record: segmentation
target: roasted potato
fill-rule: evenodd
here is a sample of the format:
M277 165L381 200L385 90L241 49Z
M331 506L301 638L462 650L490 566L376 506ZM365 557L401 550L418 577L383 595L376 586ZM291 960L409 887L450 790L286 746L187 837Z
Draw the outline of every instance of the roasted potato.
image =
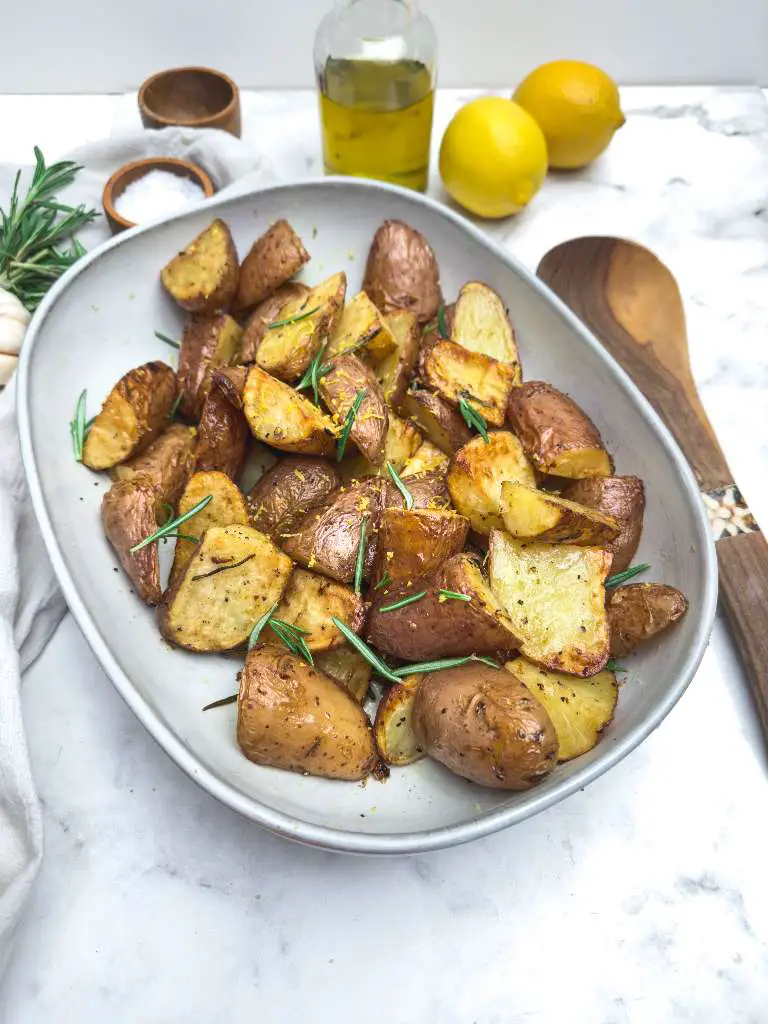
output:
M402 479L418 476L435 471L446 473L448 469L449 460L447 455L429 441L423 441L412 456L407 460L400 473Z
M292 388L254 365L249 372L243 396L243 408L252 433L256 438L277 449L291 453L306 455L332 455L336 447L335 425L318 408Z
M450 332L451 340L470 350L516 367L515 384L520 384L522 378L515 334L502 301L495 291L486 285L478 282L469 282L461 288L452 313Z
M613 471L612 461L594 424L571 398L550 385L540 381L529 381L510 392L507 413L510 424L519 438L528 457L539 472L574 479L611 476Z
M389 409L387 415L388 423L384 449L383 463L378 465L371 463L363 456L344 460L339 467L340 474L345 481L379 474L383 475L387 473L386 464L390 464L398 473L408 460L421 445L422 437L417 428L409 421L403 419Z
M517 482L535 488L535 476L518 439L509 431L492 431L487 445L481 436L475 437L458 450L451 459L447 476L447 484L454 507L469 519L472 529L482 535L488 535L492 529L500 529L504 526L501 503L501 493L504 482Z
M407 487L413 500L413 509L449 510L451 506L450 497L447 488L445 474L437 470L408 480ZM393 482L388 478L382 478L382 507L400 509L406 507L403 495Z
M384 316L376 307L365 292L361 291L351 299L343 310L339 321L327 347L327 356L335 356L351 350L359 351L375 362L380 360L397 350L397 343Z
M558 742L558 761L562 763L583 755L597 744L603 731L611 723L618 700L618 685L614 673L606 670L588 679L576 679L568 675L543 669L520 657L506 664L505 668L521 682L545 708L556 731Z
M517 649L519 640L510 619L489 588L477 563L467 555L459 554L449 559L438 569L424 576L412 580L411 585L392 586L380 591L375 598L368 621L368 640L380 651L412 662L444 657L507 652ZM390 611L386 609L421 591L425 595L418 600ZM446 592L468 596L470 601L448 597Z
M367 367L353 354L347 353L335 358L330 364L331 368L319 381L320 398L333 417L337 430L341 429L347 415L354 404L359 393L363 392L364 396L358 408L349 433L350 440L367 460L377 466L383 461L388 427L388 411L380 388L371 370Z
M489 577L492 591L509 616L512 629L520 639L519 650L529 660L552 670L579 676L592 676L603 668L609 657L609 635L606 611L604 582L610 570L611 554L603 549L559 544L526 543L515 539L504 531L492 530L490 537Z
M228 227L221 219L216 219L160 271L161 284L181 307L191 312L208 313L227 309L238 287L239 268L237 252Z
M612 572L617 573L629 567L638 548L642 531L645 506L644 484L637 476L600 477L569 482L562 493L564 498L591 508L614 519L619 525L619 535L606 545L613 554Z
M242 410L243 406L243 395L249 370L248 366L237 365L228 367L220 367L213 370L211 377L212 386L218 387L223 393L233 407Z
M293 299L281 308L277 319L269 323L256 352L255 361L260 367L279 379L291 383L299 381L338 323L343 309L346 289L346 275L342 272L334 275L313 288L306 294Z
M417 674L403 678L401 683L393 684L381 699L377 709L374 725L374 733L378 750L385 763L396 766L403 766L413 763L426 755L413 732L412 719L413 706L418 686L424 675Z
M280 287L267 298L257 305L248 318L243 329L237 362L245 364L253 363L262 340L269 330L267 325L279 319L281 311L293 300L302 298L308 294L310 290L304 282L290 281Z
M156 543L149 544L133 554L129 549L155 532L158 527L156 516L157 493L151 478L140 476L116 482L103 497L101 509L101 519L105 534L118 556L123 568L132 581L140 599L150 605L158 604L162 598L160 582L158 549Z
M233 304L235 310L245 310L263 301L273 292L292 278L310 258L299 237L285 220L281 219L274 223L252 246L240 267L239 282Z
M506 530L514 537L521 539L535 539L543 543L567 543L581 545L606 547L619 535L619 524L611 517L589 508L523 484L505 481L501 488L501 512Z
M410 388L403 397L398 410L400 414L412 420L429 441L438 448L449 455L472 439L472 434L458 411L441 397L428 390Z
M688 600L679 590L667 585L656 583L637 583L609 590L607 600L607 613L610 636L610 657L621 657L633 652L637 647L661 633L683 617L688 607Z
M307 631L305 641L310 651L325 651L345 644L345 639L331 621L332 615L345 623L353 632L358 633L362 630L366 615L366 609L362 598L349 587L307 570L296 568L274 614L276 618Z
M463 398L490 426L502 427L505 421L508 401L511 392L519 381L519 372L513 364L503 363L449 340L441 340L422 348L419 364L421 378L426 386L452 405L458 405Z
M195 467L196 449L196 429L179 424L172 424L141 454L115 467L110 474L115 481L129 480L137 476L148 478L154 486L159 503L175 504Z
M123 376L111 390L85 437L82 459L84 465L94 470L109 469L144 451L169 425L169 419L177 391L175 372L166 363L154 361L135 368Z
M293 570L293 563L265 535L247 525L209 526L193 550L189 563L172 583L159 610L159 630L169 642L189 650L211 652L233 650L245 644L254 626L265 611L281 598Z
M448 510L426 509L385 508L381 513L378 550L372 582L377 584L386 577L391 585L407 583L437 569L449 558L463 551L469 525L466 518Z
M349 645L344 645L324 652L319 652L314 656L315 668L329 676L349 691L358 703L362 704L366 697L372 672L371 663Z
M287 528L292 520L302 515L328 497L340 485L339 477L333 465L324 459L308 457L287 457L282 459L262 476L248 494L247 499L253 526L274 539L281 528Z
M415 229L400 221L388 220L383 223L374 236L367 260L363 288L378 309L385 313L400 309L412 311L420 322L427 322L435 316L442 299L439 278L439 271L435 256L427 240Z
M426 674L416 689L411 718L414 735L420 748L453 772L483 786L511 790L526 790L539 783L555 769L558 753L557 734L545 709L515 677L503 670L476 663Z
M396 346L394 350L375 365L374 371L387 404L392 408L399 411L399 407L407 389L418 358L420 339L420 330L415 314L402 310L392 312L385 318Z
M182 533L201 538L210 526L249 525L249 515L244 496L228 475L219 471L200 471L191 476L178 503L176 515L183 515L210 494L213 499L191 519L182 525ZM198 543L179 537L176 542L170 581L175 580L187 566Z
M215 382L204 401L199 421L196 466L197 471L220 470L236 481L242 472L247 457L250 432L244 414L241 409L232 404L228 396L229 389L219 387Z
M183 393L179 409L183 416L192 419L199 419L204 402L211 387L211 376L213 368L229 365L239 350L242 329L233 318L224 313L193 315L183 333L179 353L179 366L177 372L178 388Z
M244 755L252 762L310 775L353 781L362 780L374 771L379 759L376 751L370 722L362 709L349 692L333 679L277 646L258 644L247 655L240 679L237 721L237 741Z

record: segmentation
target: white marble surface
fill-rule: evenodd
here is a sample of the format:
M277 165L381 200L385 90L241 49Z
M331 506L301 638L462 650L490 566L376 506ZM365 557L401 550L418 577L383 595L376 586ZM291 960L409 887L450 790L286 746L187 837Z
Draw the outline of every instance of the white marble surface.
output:
M33 765L45 807L47 849L42 873L0 1000L0 1021L16 1024L68 1021L188 1024L257 1020L266 1024L306 1019L374 1024L544 1024L565 1018L577 1024L764 1024L768 1018L768 761L727 629L719 617L705 660L692 686L660 729L620 766L577 796L513 830L460 849L411 859L371 860L345 858L287 844L258 830L206 796L170 762L121 703L68 616L44 654L26 676L24 696ZM531 267L550 246L580 233L620 233L651 246L675 271L685 297L695 376L732 468L757 516L768 524L768 109L757 89L625 89L627 123L604 158L584 174L552 177L522 217L489 228ZM34 141L52 158L70 146L135 123L131 97L0 97L0 160L25 160ZM314 99L306 93L246 95L244 136L262 146L280 177L317 173L320 167ZM438 102L436 137L466 94L447 93Z

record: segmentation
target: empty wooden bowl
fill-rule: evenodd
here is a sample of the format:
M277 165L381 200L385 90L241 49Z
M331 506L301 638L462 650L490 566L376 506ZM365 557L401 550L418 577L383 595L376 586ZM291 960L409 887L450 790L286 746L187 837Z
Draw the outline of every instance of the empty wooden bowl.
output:
M241 133L241 118L239 90L233 80L221 72L205 67L180 67L159 72L146 80L139 89L138 102L142 122L145 128L156 129L171 126L181 126L195 128L217 128L239 137Z
M201 187L206 197L212 196L215 190L212 180L202 168L192 163L178 159L163 157L151 157L126 164L116 170L108 180L103 190L102 201L104 212L112 233L116 234L128 228L136 226L136 222L128 220L117 211L115 204L128 186L154 170L166 171L195 182ZM147 219L153 219L155 215L149 215Z

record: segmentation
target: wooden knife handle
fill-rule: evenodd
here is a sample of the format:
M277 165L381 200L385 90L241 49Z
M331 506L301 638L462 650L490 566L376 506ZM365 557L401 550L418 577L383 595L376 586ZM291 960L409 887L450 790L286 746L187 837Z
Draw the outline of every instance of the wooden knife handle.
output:
M768 736L768 544L760 530L723 537L716 544L720 576L720 596L747 671L765 735Z

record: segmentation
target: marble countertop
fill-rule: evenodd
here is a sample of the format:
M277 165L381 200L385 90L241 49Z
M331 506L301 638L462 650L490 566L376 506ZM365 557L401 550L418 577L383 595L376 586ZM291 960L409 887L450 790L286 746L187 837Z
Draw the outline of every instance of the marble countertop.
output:
M768 1017L768 762L730 636L720 616L696 680L662 726L617 768L569 800L511 830L455 850L405 859L352 859L300 847L272 837L215 802L175 767L121 702L68 615L45 652L24 678L24 707L34 772L44 804L46 851L42 872L0 998L0 1021L19 1024L67 1021L164 1024L221 1024L248 1019L270 1024L306 1019L373 1024L546 1024L564 1018L577 1024L764 1024ZM580 174L551 176L535 202L519 217L488 229L531 268L551 245L584 232L622 234L650 246L676 273L685 299L694 371L704 402L737 479L758 519L768 521L768 105L757 89L632 88L622 91L627 123L601 161ZM0 97L0 161L27 162L34 142L52 159L70 147L137 124L133 97ZM244 95L244 138L260 147L278 176L302 177L321 171L315 100L309 93ZM453 111L471 94L449 91L438 96L435 142Z

